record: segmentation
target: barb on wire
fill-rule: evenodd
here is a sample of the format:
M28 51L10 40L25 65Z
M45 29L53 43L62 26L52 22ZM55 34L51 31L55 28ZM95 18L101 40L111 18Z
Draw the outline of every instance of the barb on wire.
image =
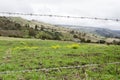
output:
M5 74L18 73L22 73L33 72L46 71L54 70L67 69L72 69L79 68L92 67L102 65L100 64L86 64L88 65L84 65L80 66L82 65L75 66L71 66L63 67L49 68L35 69L30 70L26 70L14 71L8 71L0 72L0 74ZM105 65L116 64L120 64L120 62L114 62L110 63L104 63Z
M109 20L118 22L119 20L120 22L120 19L113 19L105 18L91 17L83 17L71 16L67 16L57 15L53 15L49 14L51 15L47 14L40 14L26 13L21 13L7 12L0 12L0 14L4 14L13 15L23 15L28 16L26 15L33 16L40 16L51 17L55 17L68 18L74 18L83 19L87 19L100 20L104 20L108 21Z

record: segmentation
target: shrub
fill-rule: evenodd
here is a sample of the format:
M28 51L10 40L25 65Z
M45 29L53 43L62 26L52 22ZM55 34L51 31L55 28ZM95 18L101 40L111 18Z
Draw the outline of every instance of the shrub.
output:
M16 47L12 49L13 52L16 51L14 52L19 51L25 51L34 50L38 50L40 48L36 46L31 47L27 46L23 46L25 47Z
M92 41L88 39L88 40L85 41L88 43L90 43Z
M27 45L27 43L22 41L19 43L22 45Z
M35 30L32 28L30 28L29 31L29 36L35 36L36 34Z
M105 40L100 40L96 43L99 43L104 44L105 42Z
M70 45L67 45L67 48L77 49L81 46L78 44L74 44Z
M85 38L80 38L81 42L85 42Z
M51 46L51 48L55 49L59 49L61 47L58 45L54 45L56 46Z
M75 38L79 38L78 35L74 34L73 37Z
M44 32L45 31L43 31L39 32L36 36L36 38L40 39L38 38L43 39L53 39L52 35Z

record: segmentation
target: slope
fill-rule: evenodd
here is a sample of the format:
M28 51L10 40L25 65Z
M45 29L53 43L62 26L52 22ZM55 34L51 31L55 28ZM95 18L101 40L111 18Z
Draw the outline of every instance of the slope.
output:
M20 17L0 17L0 35L3 36L16 37L31 38L47 39L56 40L74 41L81 42L79 41L84 42L98 42L101 38L101 37L91 34L87 34L87 33L76 30L71 29L69 28L65 28L60 26L56 26L51 24L46 23L37 21L35 20L30 20L24 19Z

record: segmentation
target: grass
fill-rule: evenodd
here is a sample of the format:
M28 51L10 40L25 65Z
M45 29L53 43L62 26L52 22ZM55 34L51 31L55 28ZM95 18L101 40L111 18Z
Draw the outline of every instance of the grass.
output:
M115 45L111 45L95 44L79 44L71 42L59 41L46 40L32 39L22 39L16 38L18 39L12 38L8 38L0 37L0 72L9 71L31 70L36 69L48 68L52 68L68 66L76 66L81 65L81 66L89 64L100 64L100 65L93 67L78 68L72 69L64 69L56 70L42 71L34 72L36 71L31 72L27 72L23 73L19 72L8 74L0 74L0 80L84 80L82 79L91 80L119 80L120 78L120 64L111 64L107 65L104 63L119 62L120 62L120 46Z

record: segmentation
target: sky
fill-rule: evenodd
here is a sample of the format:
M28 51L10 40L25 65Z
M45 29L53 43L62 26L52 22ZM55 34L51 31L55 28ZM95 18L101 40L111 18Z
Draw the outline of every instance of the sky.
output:
M0 12L13 12L28 13L45 14L59 15L70 16L77 16L90 17L94 17L107 18L120 19L120 0L0 0ZM45 17L25 16L20 16L29 19L35 19L44 22L55 24L59 24L74 25L87 26L98 27L107 28L111 29L120 30L120 22L112 21L91 20L83 19L85 20L80 19L76 19L58 18ZM0 14L0 15L4 15L2 14Z

